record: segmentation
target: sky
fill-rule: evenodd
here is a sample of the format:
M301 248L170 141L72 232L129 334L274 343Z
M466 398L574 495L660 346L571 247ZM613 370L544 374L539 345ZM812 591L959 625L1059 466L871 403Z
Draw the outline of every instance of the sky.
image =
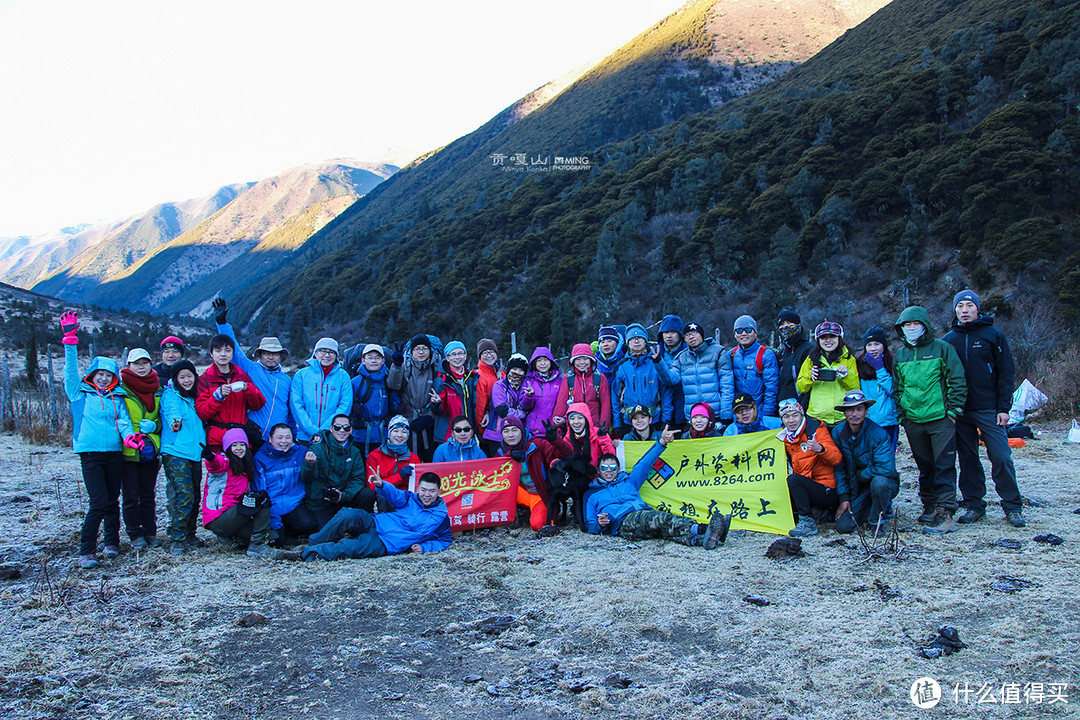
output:
M125 218L163 202L209 195L222 185L264 179L296 165L339 157L400 163L472 131L519 98L576 67L595 62L681 6L684 0L546 0L539 2L464 0L459 2L338 0L279 1L275 0L0 0L0 237L49 232L62 227Z

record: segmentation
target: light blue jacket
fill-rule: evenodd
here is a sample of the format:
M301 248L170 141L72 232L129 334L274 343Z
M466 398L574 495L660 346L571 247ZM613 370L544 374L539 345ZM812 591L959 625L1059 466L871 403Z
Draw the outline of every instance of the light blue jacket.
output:
M441 497L429 508L424 507L416 493L400 490L387 481L375 491L396 508L393 512L377 513L374 517L377 532L389 556L407 550L414 544L419 544L424 553L445 550L451 545L452 539L447 507Z
M639 492L641 486L647 478L653 465L663 452L664 446L657 440L646 453L634 466L629 475L622 471L612 483L605 483L598 478L590 482L590 490L587 494L585 514L586 525L589 533L598 534L602 531L597 519L600 514L606 513L612 518L608 526L610 534L617 535L623 518L631 512L650 507L642 499Z
M281 517L293 511L304 500L305 488L300 478L301 471L307 450L303 445L295 444L286 452L279 451L266 442L253 457L256 473L254 488L265 490L271 498L271 527L279 531L283 525Z
M860 379L860 384L865 397L875 401L874 405L870 406L867 412L867 417L883 428L898 425L897 407L893 394L893 378L885 367L877 370L877 377L873 380Z
M664 383L672 386L681 384L684 395L684 415L689 419L692 406L700 402L707 403L712 407L715 417L730 423L733 416L731 407L734 396L734 379L730 354L708 337L695 349L688 348L676 356L669 366L663 362L657 363L657 372Z
M353 391L352 380L345 369L336 363L329 374L324 374L318 360L313 355L306 366L297 371L293 376L289 402L293 418L296 423L298 440L307 441L319 432L330 428L333 417L340 414L350 417L353 400Z
M206 434L204 426L195 409L194 398L187 398L178 393L171 380L162 393L160 415L162 424L161 443L161 455L168 455L196 462L201 460L201 454L206 441ZM181 428L179 432L173 432L172 427L173 420L181 420Z
M463 445L452 439L441 444L434 450L433 463L452 462L486 459L486 454L481 450L475 437L468 443Z
M70 401L73 423L72 439L74 452L121 452L123 438L132 435L134 431L124 400L126 394L119 382L119 367L115 360L101 356L93 358L86 373L80 376L78 366L77 345L65 345L64 389ZM100 392L89 379L99 370L105 370L112 373L116 379L116 384L111 390Z
M270 371L260 363L251 360L243 353L238 344L231 324L217 324L217 332L231 338L236 345L232 362L249 376L266 400L262 408L255 410L248 410L247 415L248 419L258 424L261 429L264 441L269 438L270 430L275 424L284 423L295 429L296 425L290 410L290 393L292 378L280 368Z
M779 430L782 426L782 422L780 418L768 416L763 416L759 415L755 423L749 426L742 425L736 420L729 425L724 431L723 436L727 437L766 430Z
M746 349L737 346L731 351L734 379L734 392L751 394L763 416L775 417L778 409L779 363L777 354L769 348L765 348L762 357L762 372L758 375L757 357L762 346L756 341Z

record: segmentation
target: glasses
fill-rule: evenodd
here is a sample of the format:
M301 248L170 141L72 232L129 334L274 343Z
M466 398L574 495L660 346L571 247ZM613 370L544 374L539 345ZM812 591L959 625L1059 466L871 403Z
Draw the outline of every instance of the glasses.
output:
M332 424L330 429L337 431L346 431L351 429L351 425L347 424Z
M335 355L336 357L336 352L330 349L323 348L316 351L316 355Z
M451 352L446 356L451 357L458 357L467 355L466 351L460 350L456 350Z
M754 328L750 327L745 327L743 328L735 328L735 334L749 334L755 332Z
M472 427L468 426L457 427L453 428L453 432L458 433L466 433L472 431Z
M600 471L610 471L614 470L617 471L619 468L618 464L610 463L603 463L599 465Z

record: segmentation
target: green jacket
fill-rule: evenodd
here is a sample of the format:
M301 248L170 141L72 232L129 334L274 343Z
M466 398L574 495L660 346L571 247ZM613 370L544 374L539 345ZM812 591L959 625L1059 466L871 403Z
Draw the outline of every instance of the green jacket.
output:
M134 431L140 433L139 425L142 420L149 420L155 423L155 430L151 433L143 433L145 440L151 442L156 450L156 454L160 454L162 424L160 417L160 408L161 392L155 394L153 408L146 408L137 395L125 386L123 386L126 393L124 401L129 414ZM124 446L122 450L123 460L130 462L140 462L140 451L135 449Z
M912 305L901 313L895 324L895 328L902 342L902 346L895 355L895 397L900 421L923 423L939 420L947 416L956 417L962 413L967 393L964 367L952 344L934 338L932 321L924 308ZM903 322L918 321L927 329L913 346L906 341L902 328Z
M314 511L337 506L323 499L325 490L332 487L341 490L341 505L351 500L362 490L366 483L365 459L361 450L351 440L343 447L327 429L321 432L323 442L311 444L310 451L316 455L315 465L304 463L301 470L301 480L306 488L304 505Z

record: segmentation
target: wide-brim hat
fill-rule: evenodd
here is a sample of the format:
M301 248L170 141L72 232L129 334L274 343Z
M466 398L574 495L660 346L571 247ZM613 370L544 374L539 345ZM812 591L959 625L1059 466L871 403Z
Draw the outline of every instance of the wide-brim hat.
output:
M846 408L856 407L860 405L872 406L877 401L867 398L864 393L858 390L853 390L845 394L841 404L834 406L834 410L841 411Z
M263 337L258 346L251 349L249 355L252 359L256 359L261 351L274 352L280 353L286 357L289 355L288 351L283 347L277 337Z

